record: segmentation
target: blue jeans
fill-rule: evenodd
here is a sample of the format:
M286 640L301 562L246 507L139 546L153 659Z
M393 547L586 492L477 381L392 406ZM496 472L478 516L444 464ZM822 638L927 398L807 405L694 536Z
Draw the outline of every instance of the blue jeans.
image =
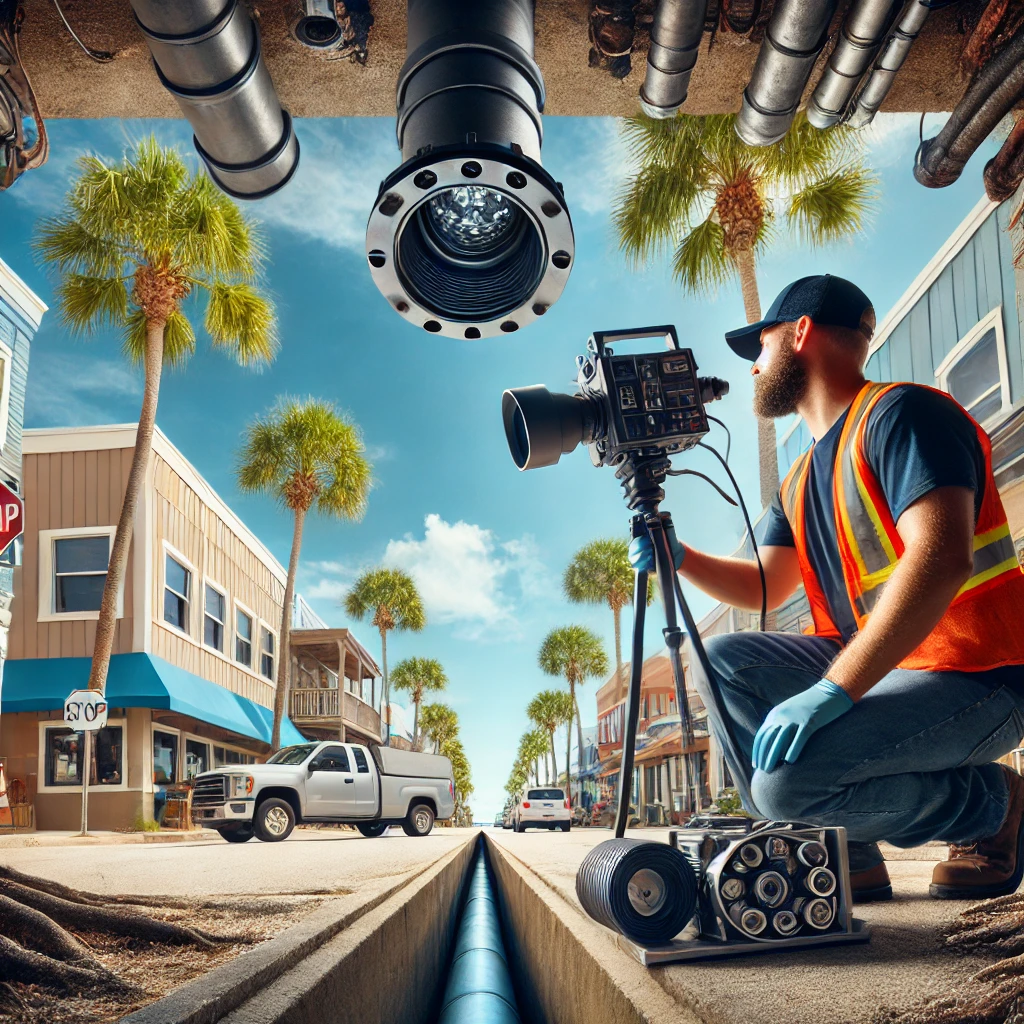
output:
M894 670L873 687L850 711L812 735L795 764L782 763L770 773L752 769L750 760L754 736L771 708L822 678L841 648L836 641L801 634L742 632L711 636L704 641L719 683L719 696L744 763L728 764L747 810L761 817L846 827L849 840L872 843L883 839L904 848L932 840L962 844L997 833L1007 812L1007 785L1001 767L990 762L1017 747L1024 733L1024 665L979 673ZM706 693L706 681L699 670L692 674L699 693ZM711 720L712 729L721 737L722 722Z

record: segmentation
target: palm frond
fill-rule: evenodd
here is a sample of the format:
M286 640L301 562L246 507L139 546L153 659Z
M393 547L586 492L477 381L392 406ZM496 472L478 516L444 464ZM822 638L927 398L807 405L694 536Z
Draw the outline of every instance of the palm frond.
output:
M676 250L673 260L673 275L687 291L697 294L710 294L733 276L735 269L726 252L722 228L709 218L690 231L682 240Z
M356 580L343 603L346 613L353 618L360 619L383 608L388 611L397 629L420 631L427 624L421 598L412 577L401 570L383 567L378 567L366 571Z
M792 188L828 172L839 164L856 159L862 151L863 145L861 138L855 131L841 124L824 130L811 126L804 112L799 112L787 134L777 144L752 150L757 156L759 169L765 179Z
M169 315L164 328L164 363L169 366L178 367L184 366L195 350L196 344L196 338L191 322L180 310L175 309Z
M124 321L122 332L122 351L126 359L133 365L140 366L144 363L147 341L147 320L142 310L137 307L133 307Z
M272 414L270 417L256 420L246 431L245 445L239 455L236 475L239 487L244 493L263 493L280 489L289 470L293 468L289 460L288 445Z
M863 165L859 164L830 172L809 182L790 197L786 218L804 242L813 245L822 245L835 242L860 232L876 201L878 180Z
M123 250L112 239L89 232L82 223L77 220L62 216L43 219L39 227L37 235L33 243L34 250L41 259L54 265L58 270L87 274L91 276L121 276L124 272L125 262Z
M128 312L128 289L125 280L119 277L97 277L74 273L64 275L57 287L58 307L61 322L74 333L89 334L102 325L122 323Z
M183 226L181 242L178 255L182 262L210 276L233 275L250 281L255 277L263 255L263 248L253 222L244 215L238 205L218 188L206 174L196 174L179 196L180 212Z
M617 199L614 216L620 247L635 264L639 264L662 251L685 230L694 206L702 192L681 168L658 163L647 167L627 182Z
M229 283L216 279L210 286L204 325L216 347L230 350L239 363L246 366L260 366L268 364L277 352L278 346L276 315L272 303L246 282Z

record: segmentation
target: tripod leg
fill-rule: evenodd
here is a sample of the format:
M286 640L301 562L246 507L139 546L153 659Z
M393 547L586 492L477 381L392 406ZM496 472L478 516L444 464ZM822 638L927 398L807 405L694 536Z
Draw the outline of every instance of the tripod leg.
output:
M628 824L631 797L635 742L640 710L643 660L643 639L648 587L648 572L639 569L636 573L633 606L633 625L629 687L627 696L615 831L616 838L622 838ZM637 516L634 520L634 530L638 527ZM643 530L642 519L638 526Z

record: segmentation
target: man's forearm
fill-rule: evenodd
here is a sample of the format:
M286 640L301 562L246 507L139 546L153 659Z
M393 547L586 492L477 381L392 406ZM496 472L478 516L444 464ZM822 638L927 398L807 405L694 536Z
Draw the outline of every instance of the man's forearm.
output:
M685 557L680 572L683 577L710 596L721 602L742 609L760 611L762 596L760 575L756 561L711 555L684 545ZM793 588L787 593L780 593L783 588L775 585L771 573L766 571L766 580L768 584L768 608L772 609L779 606L789 595Z
M948 551L932 549L918 552L907 551L900 560L866 626L840 654L827 673L827 678L843 688L856 701L920 645L935 627L970 574L970 567L950 563Z

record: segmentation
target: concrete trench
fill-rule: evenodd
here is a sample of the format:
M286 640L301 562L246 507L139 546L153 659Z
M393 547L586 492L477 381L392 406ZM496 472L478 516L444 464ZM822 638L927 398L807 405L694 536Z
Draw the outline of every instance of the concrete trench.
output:
M484 835L478 835L463 846L448 853L353 919L337 922L326 905L295 927L124 1019L121 1024L439 1024L504 1024L517 1013L522 1024L669 1024L686 1024L698 1020L650 980L641 965L608 971L607 964L615 939L568 905L510 853ZM478 854L486 859L493 888L492 902L500 906L501 934L517 1007L509 1014L504 1004L498 1016L483 1008L487 1000L469 998L453 1004L449 983L453 954L475 944L457 933L463 912L480 893ZM496 985L488 970L470 970L485 989L508 991L508 981Z

